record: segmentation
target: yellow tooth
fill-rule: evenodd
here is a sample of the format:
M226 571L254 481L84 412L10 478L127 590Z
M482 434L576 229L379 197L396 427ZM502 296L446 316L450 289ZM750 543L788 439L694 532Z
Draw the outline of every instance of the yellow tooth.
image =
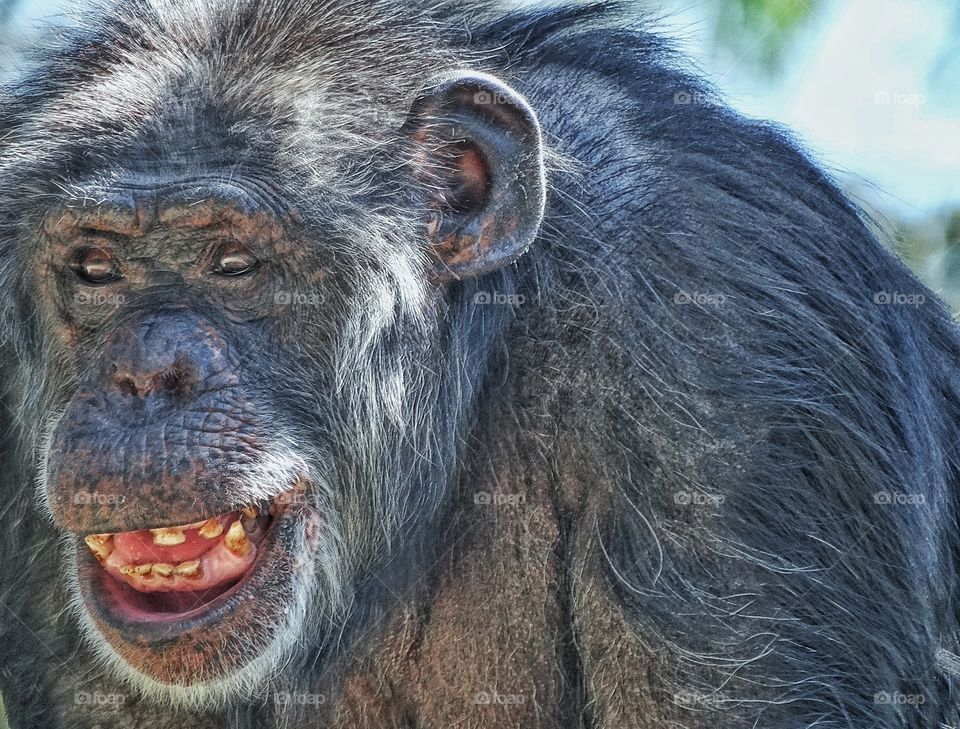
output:
M153 536L153 544L161 546L176 546L184 543L187 538L182 528L162 528L160 529L154 529L150 530Z
M225 543L230 552L240 557L248 556L252 546L240 521L235 521L229 529L224 540Z
M192 578L198 577L200 573L200 567L201 563L199 559L198 559L178 564L174 570L174 574Z
M126 577L144 577L148 576L154 566L150 564L145 564L143 565L125 565L120 568L122 574Z
M112 535L91 535L84 538L88 547L97 558L101 562L107 559L113 551Z
M251 519L255 519L258 515L257 509L253 507L245 507L242 511L243 515Z
M175 568L174 565L163 563L159 563L152 565L152 572L158 574L165 577L168 577L173 574Z
M199 534L206 539L214 539L220 536L223 532L223 527L219 519L212 518L205 522L199 530Z

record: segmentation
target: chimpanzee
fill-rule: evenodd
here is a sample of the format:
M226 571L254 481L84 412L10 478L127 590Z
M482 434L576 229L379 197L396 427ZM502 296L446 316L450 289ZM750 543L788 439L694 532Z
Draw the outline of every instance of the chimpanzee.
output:
M35 52L0 103L0 370L2 374L2 579L0 583L0 684L12 727L474 729L956 728L958 724L958 423L960 340L946 308L885 249L870 221L780 128L732 112L644 22L612 2L507 11L486 0L127 0L91 8Z

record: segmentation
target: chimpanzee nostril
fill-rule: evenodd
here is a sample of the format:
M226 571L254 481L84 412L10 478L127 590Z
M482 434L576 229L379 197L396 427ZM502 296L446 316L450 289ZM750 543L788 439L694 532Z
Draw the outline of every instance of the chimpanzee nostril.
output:
M180 396L188 394L197 381L197 375L195 367L188 361L182 358L177 358L171 365L148 372L138 372L115 366L111 380L116 387L126 394L145 399L155 392L166 393L176 396Z
M112 382L123 392L130 395L146 397L153 389L153 384L154 378L152 374L144 377L138 377L133 374L118 371L112 377Z
M161 373L161 379L162 385L166 391L174 395L183 396L189 394L198 381L198 374L195 366L188 360L177 358L172 367Z

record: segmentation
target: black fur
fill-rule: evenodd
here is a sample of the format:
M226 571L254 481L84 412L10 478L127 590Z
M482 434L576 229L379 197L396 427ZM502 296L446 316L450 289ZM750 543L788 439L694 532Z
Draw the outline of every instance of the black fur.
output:
M541 286L541 311L570 312L570 291L582 292L588 321L556 317L567 359L574 350L592 376L609 380L583 398L583 409L594 414L590 451L606 465L622 501L601 524L614 586L641 624L703 672L702 693L713 696L722 680L719 706L761 726L956 726L957 677L948 675L937 651L957 652L957 332L947 309L873 237L863 216L780 128L743 119L715 100L701 82L682 73L659 39L623 30L588 30L565 40L562 21L528 17L497 22L473 41L482 47L502 43L516 72L560 152L585 163L584 179L555 189L543 246L552 253L528 259L517 289ZM669 503L673 493L702 491L725 496L724 504L701 523L692 524ZM542 88L559 69L577 79L563 94L576 100L552 114L555 91ZM722 306L673 306L677 292L721 295ZM924 506L894 506L875 503L878 493L922 495ZM884 294L926 297L918 306L878 305ZM882 703L877 694L923 696L918 707ZM600 94L612 87L631 100L613 112ZM743 705L760 685L770 704ZM678 105L678 92L695 101ZM588 21L597 7L580 11Z

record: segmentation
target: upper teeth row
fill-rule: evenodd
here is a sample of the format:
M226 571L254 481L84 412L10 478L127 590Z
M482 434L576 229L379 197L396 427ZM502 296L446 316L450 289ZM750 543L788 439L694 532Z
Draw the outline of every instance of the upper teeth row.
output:
M197 529L200 535L207 539L215 539L223 533L223 527L219 518L211 518L204 522L200 522L182 527L169 527L150 530L153 537L153 541L155 545L168 547L183 544L186 540L186 530L191 529ZM254 507L246 507L240 511L246 518L255 519L259 514L259 510Z
M246 556L252 547L241 521L236 520L231 525L224 538L225 545L231 552L238 556ZM104 535L88 535L85 539L86 544L94 554L101 562L110 557L114 550L113 535L106 534ZM212 535L200 533L208 539L212 539L224 532L222 526L217 519L204 523L204 528L210 526L210 522L216 522L216 533ZM174 542L160 542L155 532L154 543L167 546L183 543L184 539ZM167 530L152 530L153 532L169 531ZM209 531L214 531L212 526Z

